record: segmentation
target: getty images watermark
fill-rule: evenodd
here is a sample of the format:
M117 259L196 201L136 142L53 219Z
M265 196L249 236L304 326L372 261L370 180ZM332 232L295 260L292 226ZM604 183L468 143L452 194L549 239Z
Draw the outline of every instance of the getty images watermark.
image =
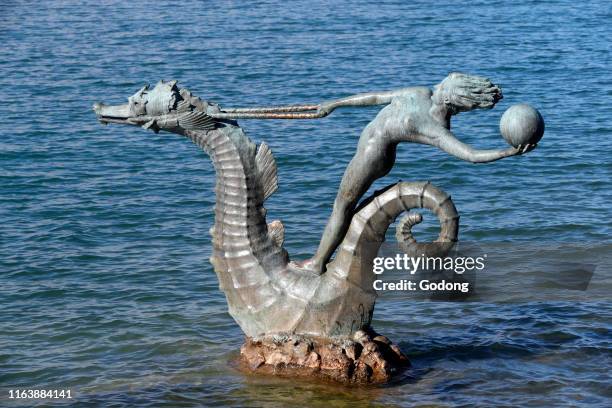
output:
M373 288L378 291L456 291L467 294L470 290L470 281L461 279L450 279L432 280L436 272L446 274L451 273L462 275L468 272L485 270L487 254L475 257L469 256L428 256L424 254L417 256L410 256L406 253L402 254L397 253L393 256L381 256L374 258L372 272L377 275L381 275L386 271L398 271L407 273L413 277L419 272L430 272L429 278L409 279L404 279L388 282L376 278L373 283Z
M371 277L371 285L380 298L398 299L403 297L413 300L507 302L552 301L595 301L608 299L612 290L612 243L557 243L538 242L522 243L488 242L484 243L460 242L450 248L430 246L429 250L408 252L400 245L386 242L372 245L363 256L370 261L361 263L362 275Z

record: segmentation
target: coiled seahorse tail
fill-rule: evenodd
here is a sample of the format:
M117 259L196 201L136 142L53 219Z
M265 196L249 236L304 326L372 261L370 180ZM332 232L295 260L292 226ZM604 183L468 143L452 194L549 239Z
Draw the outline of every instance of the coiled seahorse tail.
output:
M388 228L401 213L420 208L427 208L436 215L440 223L440 233L434 243L426 244L417 243L411 232L411 227L422 220L420 214L409 215L399 223L405 233L400 235L402 248L410 253L432 255L448 249L457 241L459 228L459 216L450 196L428 182L401 182L377 192L365 202L353 217L348 231L334 259L328 266L327 271L341 277L345 277L350 281L362 287L366 287L373 281L374 275L371 268L372 262L385 238L385 234Z

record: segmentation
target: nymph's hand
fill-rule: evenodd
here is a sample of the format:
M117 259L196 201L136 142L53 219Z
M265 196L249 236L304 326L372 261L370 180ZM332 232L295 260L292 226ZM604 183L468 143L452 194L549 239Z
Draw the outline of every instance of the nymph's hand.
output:
M527 153L531 151L537 147L537 144L526 144L524 145L520 145L517 147L513 147L509 149L509 156L521 155Z
M331 102L327 102L329 103L322 103L317 110L317 114L321 116L319 117L324 117L330 114L334 109L335 108L333 103Z
M518 145L517 150L519 150L519 155L527 153L533 150L537 147L537 143L533 144Z

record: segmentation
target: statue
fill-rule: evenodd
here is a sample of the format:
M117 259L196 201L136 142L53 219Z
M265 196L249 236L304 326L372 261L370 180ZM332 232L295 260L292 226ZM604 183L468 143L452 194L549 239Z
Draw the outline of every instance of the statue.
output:
M350 383L385 382L409 363L398 347L370 327L376 296L371 265L388 228L400 214L418 208L428 208L439 218L441 229L437 243L457 242L459 217L451 197L427 182L399 182L375 193L357 206L358 201L375 180L387 174L394 164L396 144L404 141L433 145L461 159L473 162L485 162L525 153L534 148L544 125L524 129L515 123L520 115L512 114L503 132L512 134L517 146L502 150L476 150L458 140L450 131L450 117L455 114L477 108L491 109L502 96L500 89L485 78L452 73L432 91L421 86L386 92L362 94L322 104L258 108L224 109L213 103L196 97L173 81L160 81L152 90L145 86L128 99L128 104L112 106L96 103L93 108L100 122L135 125L158 132L165 131L186 136L210 155L217 173L215 219L211 232L214 247L211 259L221 289L226 295L229 312L248 338L240 353L244 364L251 371L317 376ZM275 159L265 142L256 147L234 120L242 118L280 119L312 119L325 117L338 107L388 104L363 131L356 153L344 174L331 216L313 260L292 263L283 247L284 225L278 220L267 223L264 202L278 187ZM397 236L406 247L417 245L410 228L422 219L412 213L401 220Z

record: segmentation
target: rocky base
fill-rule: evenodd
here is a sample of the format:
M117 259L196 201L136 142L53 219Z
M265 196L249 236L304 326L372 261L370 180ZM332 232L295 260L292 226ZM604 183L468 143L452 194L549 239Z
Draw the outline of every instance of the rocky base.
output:
M241 348L240 357L242 368L253 373L270 374L291 377L309 377L335 381L347 384L378 384L387 382L397 373L410 366L408 358L387 338L372 332L358 331L353 340L347 339L320 338L294 335L253 338L248 337Z

